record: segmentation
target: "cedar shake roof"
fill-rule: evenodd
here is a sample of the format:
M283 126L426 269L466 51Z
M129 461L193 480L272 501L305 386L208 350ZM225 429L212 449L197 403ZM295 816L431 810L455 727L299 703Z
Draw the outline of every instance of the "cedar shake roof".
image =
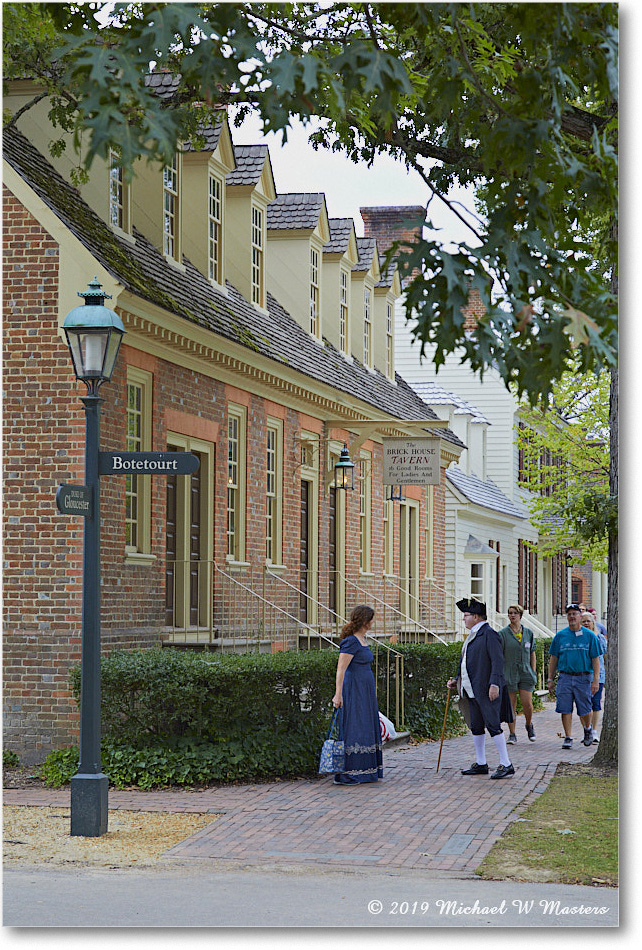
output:
M228 281L227 295L217 289L184 257L185 273L171 265L156 247L138 231L134 229L135 245L119 236L85 203L77 190L61 177L29 140L13 127L3 132L4 158L101 265L130 292L182 318L247 349L250 360L252 351L282 365L288 365L299 374L359 399L379 411L400 419L438 418L399 376L395 386L381 372L368 370L356 361L349 363L331 344L321 345L310 337L269 293L267 303L268 317L249 304ZM440 430L440 435L452 444L463 448L463 444L451 430Z
M298 229L304 229L313 230L318 224L322 209L325 204L325 196L321 193L288 193L280 195L268 205L267 230Z
M332 218L328 220L331 235L330 240L324 247L324 252L335 253L344 253L348 250L350 236L354 226L354 222L352 218Z
M259 182L268 153L268 146L262 145L234 145L234 154L237 168L226 176L226 185L255 185Z
M361 237L357 237L357 244L359 256L359 262L353 267L353 271L369 271L376 249L376 242L373 238Z
M176 93L180 84L181 76L161 70L150 73L145 76L145 85L153 90L162 100L170 100Z
M189 141L183 144L182 150L186 152L214 152L218 145L223 124L222 122L217 122L213 124L210 123L201 133L204 139L204 144L201 146L195 146Z
M529 512L524 505L515 503L508 498L491 480L483 481L473 474L468 475L454 463L446 470L446 476L453 486L470 501L481 507L493 510L499 513L526 520L529 516Z

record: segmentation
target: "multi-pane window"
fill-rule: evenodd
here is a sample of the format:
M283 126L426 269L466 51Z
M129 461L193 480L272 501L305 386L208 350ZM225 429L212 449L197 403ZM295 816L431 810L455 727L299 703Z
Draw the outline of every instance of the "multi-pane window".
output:
M471 571L470 578L470 589L471 595L482 600L484 599L484 562L479 563L472 563L470 566Z
M114 150L110 150L109 207L109 219L112 226L124 229L126 224L125 217L125 196L123 178L123 170L120 164L120 157Z
M393 338L393 311L392 306L389 302L387 305L387 326L386 349L386 358L387 374L389 378L393 378L394 374L394 361Z
M432 577L434 572L434 533L433 529L434 519L434 486L430 485L426 487L426 493L425 497L426 507L425 534L425 551L426 549L425 564L426 576Z
M126 548L132 550L138 550L139 543L140 525L139 521L141 512L140 501L141 477L134 475L125 475L125 538ZM143 442L143 387L135 383L127 383L126 446L126 451L141 451Z
M262 307L264 303L263 282L264 284L263 271L263 251L264 247L263 230L263 213L259 208L252 206L252 213L251 240L252 262L252 302Z
M240 437L240 419L236 416L230 416L228 422L228 475L227 498L227 556L235 560L239 560L239 520L240 498L240 472L239 459Z
M210 174L209 181L209 246L208 250L209 268L209 278L222 284L222 208L221 181Z
M311 247L310 258L310 331L313 336L317 337L319 332L319 255L317 250Z
M371 316L371 292L369 288L366 288L364 294L364 365L371 366L372 329Z
M246 434L246 416L244 407L228 405L228 459L226 549L227 559L243 562L245 554L245 510L246 458L245 442Z
M163 251L167 256L177 259L178 253L178 192L179 186L177 157L175 153L171 165L164 166L163 173Z
M278 434L276 428L268 427L267 434L266 479L266 558L270 561L275 561L277 526L276 522L277 504L277 450Z
M341 270L340 287L340 348L341 352L347 353L348 307L348 275L345 270Z

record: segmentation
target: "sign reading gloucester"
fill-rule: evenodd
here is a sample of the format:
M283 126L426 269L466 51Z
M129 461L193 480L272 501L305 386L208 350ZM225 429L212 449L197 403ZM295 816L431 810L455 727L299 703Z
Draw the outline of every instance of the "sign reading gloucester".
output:
M420 438L416 439L402 440L383 439L383 483L387 485L427 485L440 483L440 440L432 438Z

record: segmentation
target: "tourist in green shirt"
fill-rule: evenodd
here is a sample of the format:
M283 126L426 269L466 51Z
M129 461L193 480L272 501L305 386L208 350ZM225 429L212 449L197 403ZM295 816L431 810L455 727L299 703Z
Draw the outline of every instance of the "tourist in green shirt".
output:
M502 640L505 662L504 673L515 720L511 725L514 730L516 719L517 691L519 693L524 713L527 735L530 741L535 741L535 731L532 723L533 709L532 694L536 684L536 659L535 636L531 629L522 625L523 608L518 605L511 605L508 609L509 625L498 631ZM517 743L517 737L513 730L508 737L508 743Z

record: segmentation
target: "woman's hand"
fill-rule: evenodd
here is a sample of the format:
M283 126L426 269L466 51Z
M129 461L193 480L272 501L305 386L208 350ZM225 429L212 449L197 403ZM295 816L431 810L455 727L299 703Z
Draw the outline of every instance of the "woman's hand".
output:
M340 708L343 704L342 699L342 695L339 693L335 693L332 700L333 706L336 708Z

